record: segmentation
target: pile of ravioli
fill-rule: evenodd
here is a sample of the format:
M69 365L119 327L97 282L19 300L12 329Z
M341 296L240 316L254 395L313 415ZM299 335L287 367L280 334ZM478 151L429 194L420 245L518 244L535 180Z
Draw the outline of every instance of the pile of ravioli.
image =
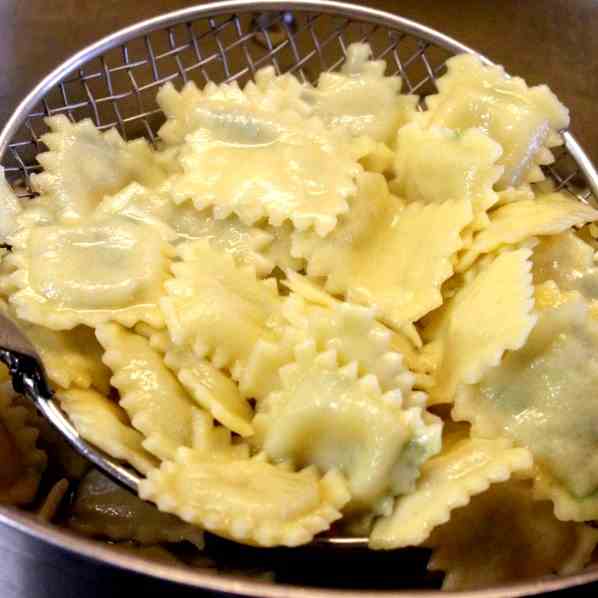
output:
M157 99L166 119L155 148L142 139L124 141L115 129L100 133L90 121L72 122L62 115L47 118L46 152L37 155L43 171L31 178L36 198L20 201L4 183L0 206L3 253L0 268L2 307L37 346L60 405L84 438L143 474L139 496L170 515L134 541L168 541L159 528L201 544L201 529L247 545L297 547L321 533L368 536L373 550L425 545L433 550L429 568L445 571L444 589L460 589L548 574L576 572L588 563L598 540L598 455L598 268L594 263L597 210L552 187L542 173L569 122L568 111L545 85L533 87L467 54L451 58L434 94L424 99L401 92L401 82L364 44L353 44L340 71L322 74L314 86L266 68L243 88L233 84L160 88ZM35 423L6 389L0 407L0 449L12 456L0 480L0 501L16 504L31 502L43 471L44 455L36 445ZM94 492L94 477L86 501L113 500L116 520L125 491ZM122 537L118 523L82 523L78 526Z

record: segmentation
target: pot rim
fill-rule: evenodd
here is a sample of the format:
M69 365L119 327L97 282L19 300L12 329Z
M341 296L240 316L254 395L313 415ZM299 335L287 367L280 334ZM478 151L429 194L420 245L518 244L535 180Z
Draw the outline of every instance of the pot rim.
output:
M76 535L70 531L40 522L33 514L10 507L0 506L0 523L50 545L90 560L110 565L122 570L133 572L191 587L257 598L357 598L436 598L453 595L470 598L512 598L535 595L571 588L598 580L598 563L581 573L566 577L553 576L522 582L499 585L478 590L451 592L442 592L438 590L341 590L270 583L221 573L208 573L179 566L148 560L138 556L114 550L107 544Z

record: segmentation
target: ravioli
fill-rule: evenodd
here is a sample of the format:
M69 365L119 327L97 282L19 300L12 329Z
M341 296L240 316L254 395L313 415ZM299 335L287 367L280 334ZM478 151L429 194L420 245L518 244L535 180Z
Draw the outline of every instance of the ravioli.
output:
M373 60L371 48L366 44L355 43L348 46L345 62L339 72L325 72L320 75L316 88L306 87L300 96L309 106L314 114L322 118L329 128L345 130L353 136L365 135L377 141L389 143L394 142L394 136L399 127L407 122L415 113L418 97L413 95L399 94L402 82L398 76L385 76L386 66L385 60ZM374 103L371 98L377 98Z
M171 347L167 352L164 359L166 365L176 372L178 380L197 403L217 420L234 432L243 436L250 436L253 432L251 421L253 414L251 406L230 377L212 365L209 361L198 359L188 350Z
M474 434L481 436L506 436L531 450L539 468L564 487L569 494L580 501L595 494L598 486L598 461L596 457L597 435L592 398L598 374L596 351L598 324L592 317L585 302L579 296L556 307L543 310L536 326L525 345L519 350L506 354L500 368L490 369L476 386L467 387L455 398L454 417L472 422ZM593 519L598 511L594 510L589 518Z
M562 193L555 193L541 196L532 200L524 200L508 204L500 207L490 214L490 221L487 227L478 233L473 240L471 246L460 258L457 270L461 272L469 268L480 255L488 253L506 244L513 245L535 236L544 235L553 235L564 231L574 226L579 226L598 219L598 211Z
M503 188L544 179L540 166L554 162L550 148L563 144L558 131L569 126L569 113L545 84L529 88L523 79L506 75L502 67L483 65L480 59L472 55L462 54L447 60L447 73L437 80L438 94L425 98L428 109L424 119L431 125L442 126L461 131L473 127L480 127L503 148L503 155L499 163L505 167L499 183Z
M533 289L531 277L530 251L526 249L502 253L475 273L443 308L435 335L439 347L440 361L435 375L436 385L431 391L432 403L451 402L456 389L460 383L475 383L482 377L488 368L498 365L504 352L509 349L515 350L522 347L536 322L536 317L533 311ZM484 307L490 304L494 305L494 313L488 314Z
M110 383L120 392L120 404L130 417L132 425L144 435L143 446L146 450L161 459L171 457L179 446L191 446L192 436L192 419L195 408L189 396L163 362L161 354L151 348L148 340L125 329L118 324L110 323L99 327L96 331L97 338L105 350L103 361L114 373Z
M493 483L506 481L515 472L530 471L533 462L531 455L526 449L511 447L511 443L505 439L493 440L472 439L464 438L453 443L441 453L424 464L414 492L397 499L393 513L378 520L375 524L369 539L370 548L387 549L418 545L425 541L435 527L448 521L452 510L467 504L473 496L484 491Z
M159 227L164 235L174 243L203 239L207 239L213 247L232 255L237 263L254 267L259 276L268 276L276 266L286 267L297 262L284 257L288 252L284 246L290 244L290 235L283 226L279 229L266 226L258 227L247 226L233 216L220 221L214 217L211 209L197 210L191 203L175 204L170 196L163 190L152 190L136 183L132 183L116 194L105 197L96 210L97 215L111 216L117 214Z
M111 319L130 326L141 320L160 328L164 321L156 303L163 292L163 285L166 278L171 249L153 227L120 217L80 224L41 226L22 231L14 246L18 269L11 277L20 290L9 297L20 319L56 330L69 330L80 324L93 326Z
M58 394L60 406L67 414L83 438L87 440L117 459L123 460L133 465L139 472L146 473L157 463L143 448L143 436L131 427L125 413L118 405L97 392L92 390L71 389L69 390L60 390Z
M594 260L594 249L573 232L567 231L563 233L543 238L533 252L532 258L534 281L538 285L552 280L562 291L577 291L590 300L598 299L598 267Z
M276 338L259 340L252 350L247 365L239 382L241 391L248 396L261 400L270 392L281 389L279 369L294 360L294 348L307 339L313 339L319 352L334 348L342 366L356 361L359 375L374 374L378 379L382 390L400 389L402 403L407 406L422 405L426 403L426 394L412 391L418 375L410 371L408 362L417 359L412 352L404 362L402 351L397 351L397 339L398 335L377 321L373 309L357 305L339 302L322 290L312 289L320 295L310 295L314 300L327 305L312 304L299 294L293 293L283 302L282 312L286 325ZM292 288L309 289L309 282L298 274L293 277ZM400 343L403 350L411 346Z
M462 131L455 131L438 127L423 128L419 122L414 122L399 129L394 169L396 173L395 190L399 195L410 201L418 201L424 203L440 203L449 199L458 200L466 198L471 201L474 218L473 229L481 228L487 223L486 213L498 200L498 195L493 188L503 172L503 167L496 164L502 154L502 147L478 129L469 129Z
M116 192L133 180L156 187L167 176L159 164L146 140L140 139L126 143L114 128L102 134L89 119L73 124L64 114L47 118L46 122L50 131L41 138L50 151L38 154L37 159L44 169L43 173L32 175L32 185L37 192L51 197L53 201L49 205L58 218L69 221L78 220L89 215L105 195Z
M166 283L166 294L160 302L172 340L177 344L190 346L199 358L208 356L217 367L231 367L240 370L246 362L252 347L258 339L276 327L279 317L281 304L275 280L261 281L251 269L238 267L230 256L213 249L206 240L179 246L178 254L184 259L171 267L175 277Z
M417 475L418 465L440 449L440 422L433 421L427 429L418 409L407 410L402 407L400 390L389 390L383 394L375 376L370 374L358 380L356 362L340 368L334 351L317 354L313 340L297 346L295 362L280 369L282 389L271 394L259 404L259 410L254 420L257 446L278 462L290 461L298 467L313 465L325 471L337 468L348 479L352 500L348 508L359 510L375 507L388 496L408 491Z
M322 240L312 234L296 233L292 252L307 259L307 271L310 276L326 276L326 288L333 293L343 294L351 301L376 307L386 323L396 328L417 320L442 304L441 285L453 274L452 257L464 246L460 234L473 218L471 203L466 199L425 205L416 201L401 210L390 193L383 176L367 173L359 181L360 192L354 201L350 217L337 228L329 238Z
M170 190L176 203L191 200L198 209L213 206L215 218L225 218L234 213L248 226L265 217L273 226L280 226L288 219L299 229L312 228L323 237L335 227L338 215L348 210L348 201L355 191L354 179L362 170L349 144L344 143L315 119L305 120L289 112L278 114L264 110L249 99L239 98L240 91L229 89L224 85L214 94L182 94L180 99L190 130L178 158L183 172L170 183ZM173 124L184 119L176 117Z
M92 387L103 393L108 393L110 386L110 371L102 362L102 351L95 337L93 330L84 326L80 326L68 331L57 331L20 321L16 323L32 342L41 358L49 379L60 387L66 389L73 387L84 389Z
M394 332L376 320L376 309L345 302L332 301L328 307L309 304L297 294L291 294L283 305L283 314L287 320L297 331L301 337L313 339L319 351L332 349L336 352L341 364L357 363L359 376L371 374L376 375L382 391L400 388L404 404L424 402L426 397L410 396L414 381L414 376L403 363L403 355L392 346L396 336Z
M175 513L183 519L226 537L258 546L295 546L309 542L315 534L328 528L332 522L341 517L340 510L350 498L345 481L337 472L331 472L320 479L313 468L294 473L283 467L274 467L258 457L248 460L232 460L219 458L186 449L179 449L175 461L166 461L159 470L154 470L140 485L140 497L155 502L160 510Z

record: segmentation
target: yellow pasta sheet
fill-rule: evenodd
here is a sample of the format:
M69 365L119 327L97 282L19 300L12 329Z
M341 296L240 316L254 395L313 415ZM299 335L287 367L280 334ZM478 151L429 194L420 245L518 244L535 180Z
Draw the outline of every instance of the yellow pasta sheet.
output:
M313 468L295 472L281 466L273 466L261 458L237 460L209 455L201 451L179 449L174 461L165 461L159 469L152 471L140 485L140 497L155 502L160 510L176 514L184 520L200 526L216 534L248 544L263 546L295 546L309 542L315 534L328 529L331 523L341 517L340 510L350 498L344 478L337 472L330 472L321 478Z
M554 500L558 518L577 521L595 519L598 515L598 502L595 496L598 485L598 460L595 455L598 439L594 424L596 416L592 398L598 378L598 361L596 357L598 342L598 325L584 300L577 294L562 303L541 310L538 323L526 343L521 349L506 354L500 367L488 370L478 385L465 387L456 395L453 414L457 419L471 421L474 435L488 437L506 436L531 450L539 470L538 483L540 495Z
M174 242L207 239L214 248L232 255L237 263L254 267L260 277L269 275L275 266L300 268L300 261L290 257L290 226L272 227L262 223L260 226L246 226L234 215L225 219L216 219L211 209L198 210L188 202L177 205L163 188L156 190L145 187L137 183L132 183L116 194L105 197L96 209L95 216L102 217L120 215L159 227L163 234Z
M131 464L140 472L145 473L156 465L156 460L143 447L143 436L130 425L125 412L119 405L97 392L89 389L85 390L73 388L69 390L58 390L57 395L61 407L75 426L83 438L115 458Z
M255 342L262 336L267 336L280 319L281 302L278 295L276 281L272 279L266 281L258 280L254 270L237 266L231 256L213 249L206 240L179 246L178 252L183 261L172 264L173 278L166 283L167 294L160 302L172 340L177 345L191 347L199 358L209 357L217 367L230 367L235 372L243 367Z
M81 223L30 227L19 232L13 240L13 254L17 270L11 277L19 290L10 296L10 301L20 318L55 330L67 330L81 324L92 326L111 320L130 326L141 320L159 328L164 322L156 303L163 292L163 284L168 275L168 267L172 249L161 237L159 229L149 224L120 216L114 216L107 219L91 220Z
M49 151L37 155L37 159L44 169L43 173L32 175L32 185L37 192L51 198L47 205L58 219L70 221L86 217L92 212L104 196L118 191L134 180L152 186L160 184L166 178L166 173L161 167L147 141L141 138L127 144L114 128L102 134L88 118L75 124L64 115L46 118L46 123L51 130L41 138Z
M193 399L223 425L242 436L249 436L253 434L251 422L253 411L246 398L242 396L237 385L230 377L206 360L198 359L188 348L178 349L173 347L165 354L165 362L176 374L179 381Z
M427 539L434 528L447 522L453 510L468 504L472 497L487 490L490 484L507 481L514 472L529 471L533 463L530 451L520 448L513 448L510 442L504 439L490 440L464 438L450 444L441 453L424 464L414 492L398 499L392 514L377 521L370 536L370 547L376 549L388 549L419 545Z
M471 127L479 127L504 148L500 163L505 168L499 183L502 188L545 179L540 167L555 160L549 149L563 143L558 131L569 126L569 113L545 84L529 88L523 79L506 75L502 66L484 66L480 59L472 55L462 54L447 60L447 73L437 80L438 94L426 97L428 110L423 117L427 123L461 131Z
M280 369L282 388L260 401L254 423L256 434L253 442L276 462L290 462L299 467L314 465L325 472L336 468L348 479L352 500L348 508L355 510L374 509L389 496L409 491L417 475L420 464L440 449L441 423L435 418L423 419L420 408L403 409L401 389L392 389L383 393L376 377L372 373L359 379L357 362L353 362L341 368L335 350L317 354L313 339L298 346L295 352L295 362Z
M151 347L148 340L116 324L106 324L97 328L96 335L105 351L103 361L114 373L110 383L120 392L120 404L129 416L133 427L141 432L145 438L142 444L147 451L162 459L172 457L179 446L191 446L192 434L192 414L196 408L184 389L163 362L162 355Z
M462 247L461 231L473 220L471 202L467 199L425 205L416 201L401 210L381 175L366 174L359 181L360 192L354 200L350 214L326 240L320 240L314 235L297 233L293 246L294 253L307 258L307 274L326 277L326 286L333 293L345 294L349 300L377 307L383 321L396 328L419 319L442 304L441 286L453 273L452 258Z
M313 113L322 118L329 128L345 130L354 136L365 135L375 140L388 143L394 142L395 131L414 115L418 96L401 94L401 79L397 76L384 76L387 66L384 60L373 60L371 47L367 44L355 43L347 48L346 60L339 72L325 72L320 75L316 89L305 88L301 96L311 109Z
M362 170L353 145L333 131L327 130L319 119L302 117L291 111L276 112L265 108L261 101L249 97L235 85L208 86L201 93L189 83L180 95L167 85L157 96L170 119L159 134L168 139L182 126L190 131L178 156L182 172L170 181L170 190L176 203L191 200L199 210L213 205L216 218L224 218L235 212L245 224L251 225L264 218L277 227L288 219L299 229L312 227L323 237L335 227L337 216L348 210L348 199L356 192L354 179Z
M438 127L425 128L418 122L414 122L399 129L394 168L396 173L393 190L408 201L419 201L425 203L440 203L450 199L457 200L466 198L471 201L474 217L472 224L474 230L485 227L487 221L486 212L498 201L498 194L492 189L504 170L495 164L502 154L502 147L478 129L468 129L462 132Z
M475 236L471 245L460 257L456 270L461 272L470 267L479 256L493 251L506 244L513 245L538 235L554 235L562 232L574 226L578 226L596 220L598 216L598 211L562 193L547 194L532 200L524 200L505 205L498 208L490 214L490 221L487 227Z
M520 250L502 253L472 276L446 305L440 316L440 322L434 336L439 346L441 358L435 375L436 385L430 392L431 402L435 403L452 401L457 385L463 383L476 383L488 368L498 365L505 350L520 348L525 342L536 321L533 311L534 304L530 257L530 251L525 248Z

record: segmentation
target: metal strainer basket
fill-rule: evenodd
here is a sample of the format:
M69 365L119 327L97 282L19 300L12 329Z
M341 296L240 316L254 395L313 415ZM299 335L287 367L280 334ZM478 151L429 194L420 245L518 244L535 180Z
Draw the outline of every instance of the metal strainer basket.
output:
M387 60L390 74L399 74L403 81L402 93L416 93L422 97L436 92L436 79L444 73L446 60L454 54L474 51L441 33L394 15L359 6L318 0L287 2L234 0L189 8L143 22L118 32L81 51L48 75L25 99L16 110L0 135L0 157L8 180L19 196L33 196L29 175L42 169L34 158L45 149L39 138L47 132L44 117L63 114L76 121L90 117L101 130L116 127L125 140L143 136L154 142L164 117L155 100L158 88L169 80L179 87L191 79L201 86L209 81L246 83L262 67L272 65L278 73L294 73L302 80L315 82L321 72L336 69L343 63L348 45L354 42L368 42L371 46L375 57ZM299 590L252 581L235 582L203 572L181 572L175 567L148 565L142 560L118 555L107 547L100 548L84 540L67 538L64 532L53 530L53 543L68 545L89 556L140 571L206 588L258 596L312 596L328 594L322 590ZM555 152L556 161L545 170L557 187L572 194L580 200L598 205L598 173L587 156L569 133L564 133L565 144ZM568 580L546 581L541 587L546 590L598 578L595 570ZM52 419L64 430L68 428L73 444L86 445L58 410L54 407ZM532 585L521 584L486 595L511 596L525 594ZM21 522L22 529L40 526ZM38 529L34 533L42 537L47 533Z
M101 130L116 127L125 139L143 135L153 141L164 118L154 99L159 87L169 81L180 86L190 79L203 86L207 81L244 83L252 78L258 69L271 64L280 73L289 72L314 83L321 72L338 68L343 62L347 45L360 41L370 43L376 58L385 58L392 74L399 74L403 80L403 92L425 96L436 91L435 81L445 71L444 63L452 55L473 50L438 32L397 16L367 8L333 2L309 1L287 2L250 2L239 0L206 5L175 12L131 26L108 37L78 53L43 80L19 106L0 135L0 155L8 178L20 195L32 195L28 175L41 169L34 157L44 149L39 139L47 130L45 116L64 114L76 120L90 117ZM570 133L565 133L565 144L556 154L556 162L546 170L559 189L565 189L584 201L595 201L598 196L598 173Z

